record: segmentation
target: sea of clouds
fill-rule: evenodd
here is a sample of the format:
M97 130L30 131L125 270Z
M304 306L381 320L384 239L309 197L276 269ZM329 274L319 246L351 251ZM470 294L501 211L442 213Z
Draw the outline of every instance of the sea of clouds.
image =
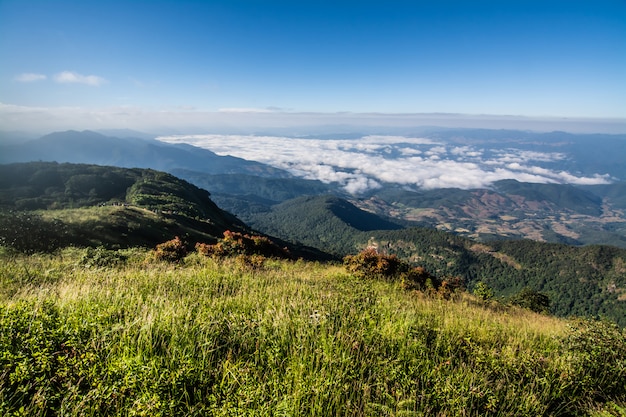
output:
M510 148L501 149L461 146L426 138L395 136L367 136L357 139L308 139L288 137L243 135L174 135L156 138L166 143L184 143L208 149L219 155L229 155L260 162L286 170L299 177L339 184L349 193L356 194L381 187L386 183L390 183L425 189L446 188L452 187L466 189L489 187L493 182L504 179L515 179L521 182L587 184L602 184L611 182L608 175L596 174L590 177L578 176L555 168L567 155L555 152L541 152Z

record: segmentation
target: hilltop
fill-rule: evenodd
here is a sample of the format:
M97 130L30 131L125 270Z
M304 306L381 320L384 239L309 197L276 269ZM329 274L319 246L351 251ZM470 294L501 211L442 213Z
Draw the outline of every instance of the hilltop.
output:
M42 162L0 165L0 228L2 241L25 250L48 250L69 245L130 247L139 245L150 247L179 235L191 240L206 240L213 241L227 230L247 230L246 226L234 216L220 209L211 200L208 192L166 173L145 169L131 169L80 164L62 164Z

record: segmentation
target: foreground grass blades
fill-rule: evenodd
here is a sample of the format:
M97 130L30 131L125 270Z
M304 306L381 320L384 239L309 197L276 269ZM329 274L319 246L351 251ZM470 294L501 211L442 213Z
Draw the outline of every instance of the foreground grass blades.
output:
M623 331L609 323L578 320L565 321L515 308L495 308L465 293L446 301L404 290L398 282L355 278L339 266L303 262L267 260L262 268L250 268L229 258L218 261L194 253L175 265L154 261L145 251L133 250L94 255L86 250L67 249L55 256L0 253L0 416L32 416L188 416L281 415L306 416L506 415L519 416L595 414L620 415L626 394L626 344Z

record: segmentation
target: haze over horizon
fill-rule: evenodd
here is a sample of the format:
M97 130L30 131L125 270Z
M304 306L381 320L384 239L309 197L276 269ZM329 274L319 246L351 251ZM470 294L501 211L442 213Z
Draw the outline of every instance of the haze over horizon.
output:
M51 130L126 128L162 133L248 132L282 127L302 134L325 126L407 128L418 126L505 128L616 133L626 133L626 3L618 0L586 1L387 1L186 1L85 1L0 0L0 129L46 132Z

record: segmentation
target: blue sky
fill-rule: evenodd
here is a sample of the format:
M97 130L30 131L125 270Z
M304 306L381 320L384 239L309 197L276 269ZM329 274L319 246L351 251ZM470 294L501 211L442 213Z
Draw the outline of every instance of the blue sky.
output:
M84 113L110 127L138 127L132 120L160 113L189 122L188 113L209 115L219 121L219 114L265 112L285 114L390 113L448 113L580 118L626 118L626 4L625 0L512 1L270 1L132 1L0 0L0 99L3 124L31 111L45 112L47 118L80 119Z

